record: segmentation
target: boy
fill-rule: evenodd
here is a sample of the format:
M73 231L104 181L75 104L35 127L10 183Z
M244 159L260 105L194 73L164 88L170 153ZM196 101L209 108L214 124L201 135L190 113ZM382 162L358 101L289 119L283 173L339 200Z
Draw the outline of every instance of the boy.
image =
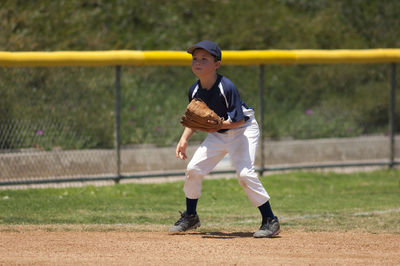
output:
M221 64L221 51L216 43L209 41L202 41L187 49L188 53L192 54L192 71L200 79L192 85L188 93L189 102L194 98L201 98L215 113L224 118L222 129L216 132L210 130L207 136L193 156L187 167L184 189L186 200L186 210L181 217L169 231L171 233L180 233L200 226L200 221L196 211L198 199L200 198L203 179L228 152L237 172L239 183L243 188L252 204L260 209L262 217L262 224L259 230L254 233L254 237L273 237L280 233L280 225L278 219L273 213L269 201L270 197L259 180L254 166L259 134L259 128L254 116L254 110L250 108L242 101L236 88L230 80L223 76L218 74L217 70ZM192 128L185 127L184 131L176 148L176 157L183 160L187 159L186 151L190 137L196 132Z

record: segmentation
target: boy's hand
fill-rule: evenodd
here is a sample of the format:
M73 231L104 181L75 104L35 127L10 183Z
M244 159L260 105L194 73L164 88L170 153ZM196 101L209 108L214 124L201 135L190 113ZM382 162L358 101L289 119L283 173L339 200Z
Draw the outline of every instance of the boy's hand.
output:
M187 159L186 150L188 143L186 141L182 141L182 140L177 144L176 151L176 158L178 158L182 160L186 160Z
M186 154L181 152L178 153L180 159L182 160L186 160L187 158Z

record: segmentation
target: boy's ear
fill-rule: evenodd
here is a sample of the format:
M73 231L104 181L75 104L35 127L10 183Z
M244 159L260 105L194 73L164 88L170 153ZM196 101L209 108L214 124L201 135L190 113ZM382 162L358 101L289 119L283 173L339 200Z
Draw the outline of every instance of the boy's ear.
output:
M215 62L216 69L218 69L221 65L221 61L216 61L218 62Z

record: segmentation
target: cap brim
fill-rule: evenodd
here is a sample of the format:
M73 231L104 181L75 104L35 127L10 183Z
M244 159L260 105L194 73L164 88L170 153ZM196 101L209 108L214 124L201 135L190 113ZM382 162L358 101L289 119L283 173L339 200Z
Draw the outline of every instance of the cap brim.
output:
M217 60L221 60L221 58L214 54L210 51L204 47L200 46L192 46L194 47L190 47L187 51L188 53L193 55L193 52L197 49L203 49L205 50L213 56L217 58Z
M201 49L205 49L205 48L198 46L194 46L190 47L188 50L187 48L187 52L190 54L193 54L194 50L201 48Z

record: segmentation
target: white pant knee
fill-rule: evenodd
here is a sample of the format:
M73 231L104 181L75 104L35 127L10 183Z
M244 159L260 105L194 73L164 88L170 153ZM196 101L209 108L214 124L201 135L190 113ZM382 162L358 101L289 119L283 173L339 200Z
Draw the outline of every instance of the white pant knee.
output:
M252 204L257 207L260 206L269 200L270 198L268 194L262 184L258 178L257 174L254 170L244 169L239 173L238 177L238 181L239 183L243 188Z
M201 194L202 187L202 183L204 176L204 174L202 174L201 170L197 168L192 166L189 164L187 168L186 174L186 178L184 186L184 192L186 197L192 199L196 199L200 198Z
M250 170L246 168L243 168L238 174L238 181L240 185L244 188L251 186L252 180L252 179L256 179L258 180L257 174L254 170Z

